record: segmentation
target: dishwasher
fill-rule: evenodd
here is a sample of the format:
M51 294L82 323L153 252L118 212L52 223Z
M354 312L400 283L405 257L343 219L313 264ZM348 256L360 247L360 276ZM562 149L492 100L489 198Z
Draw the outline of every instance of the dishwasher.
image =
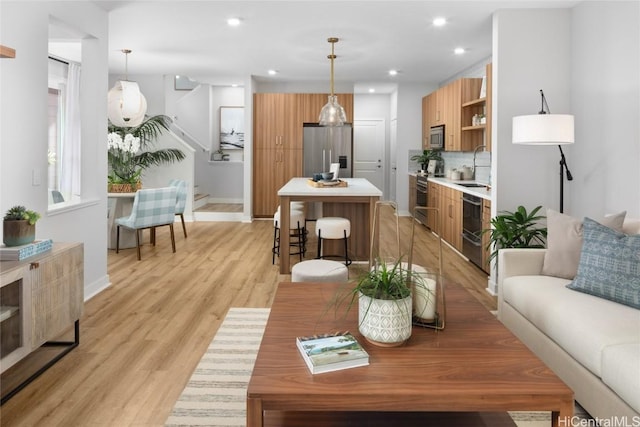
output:
M463 209L462 254L466 257L475 265L482 268L482 198L465 193L463 193L462 201L463 203Z

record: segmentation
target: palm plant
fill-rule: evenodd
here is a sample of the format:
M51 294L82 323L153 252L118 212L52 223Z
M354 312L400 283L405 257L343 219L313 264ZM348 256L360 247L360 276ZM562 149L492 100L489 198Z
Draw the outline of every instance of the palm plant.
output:
M174 148L155 150L149 150L155 141L162 133L169 128L170 118L164 115L157 115L148 118L136 127L123 127L115 126L110 122L108 127L109 137L108 159L110 168L109 182L134 184L138 181L143 170L151 167L183 160L186 156L181 150Z
M487 248L493 248L489 260L497 257L499 250L503 248L544 248L546 244L547 228L538 226L538 221L547 217L537 214L542 207L538 206L528 213L524 206L519 206L515 212L503 211L498 215L491 219L492 228L483 230L482 233L489 233L490 237L490 241Z

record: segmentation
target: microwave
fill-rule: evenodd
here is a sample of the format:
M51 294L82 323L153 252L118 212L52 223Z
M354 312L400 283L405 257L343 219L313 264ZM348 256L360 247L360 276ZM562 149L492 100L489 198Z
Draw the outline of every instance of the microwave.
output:
M438 126L434 126L430 128L430 136L429 145L430 149L444 150L445 144L445 125L440 125Z

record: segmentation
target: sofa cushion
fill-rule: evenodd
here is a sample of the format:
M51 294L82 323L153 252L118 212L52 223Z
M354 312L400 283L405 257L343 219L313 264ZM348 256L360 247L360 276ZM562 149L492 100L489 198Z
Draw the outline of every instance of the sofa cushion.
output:
M638 330L638 343L614 345L603 348L602 365L602 380L606 384L613 390L630 406L635 410L640 412L640 330ZM640 318L640 311L638 315Z
M547 249L544 260L542 274L550 276L572 279L575 277L579 263L581 250L583 241L583 220L561 213L555 211L547 208ZM605 216L600 222L604 225L615 229L621 232L626 214L626 210L617 214Z
M640 328L640 320L639 311L633 308L565 288L569 280L546 276L534 275L536 276L515 276L504 279L502 283L504 301L510 305L594 374L601 377L601 361L602 349L611 345L638 342L638 332Z
M576 278L568 285L570 289L591 294L603 298L640 309L640 235L630 236L604 226L588 218L585 218L583 228L583 245Z

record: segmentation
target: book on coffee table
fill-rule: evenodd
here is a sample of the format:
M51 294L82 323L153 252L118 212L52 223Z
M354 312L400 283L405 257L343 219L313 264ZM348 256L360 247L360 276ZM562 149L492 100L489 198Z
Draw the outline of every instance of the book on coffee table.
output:
M296 344L311 373L315 374L368 365L369 363L369 355L361 346L353 335L348 332L340 332L338 333L296 338Z

